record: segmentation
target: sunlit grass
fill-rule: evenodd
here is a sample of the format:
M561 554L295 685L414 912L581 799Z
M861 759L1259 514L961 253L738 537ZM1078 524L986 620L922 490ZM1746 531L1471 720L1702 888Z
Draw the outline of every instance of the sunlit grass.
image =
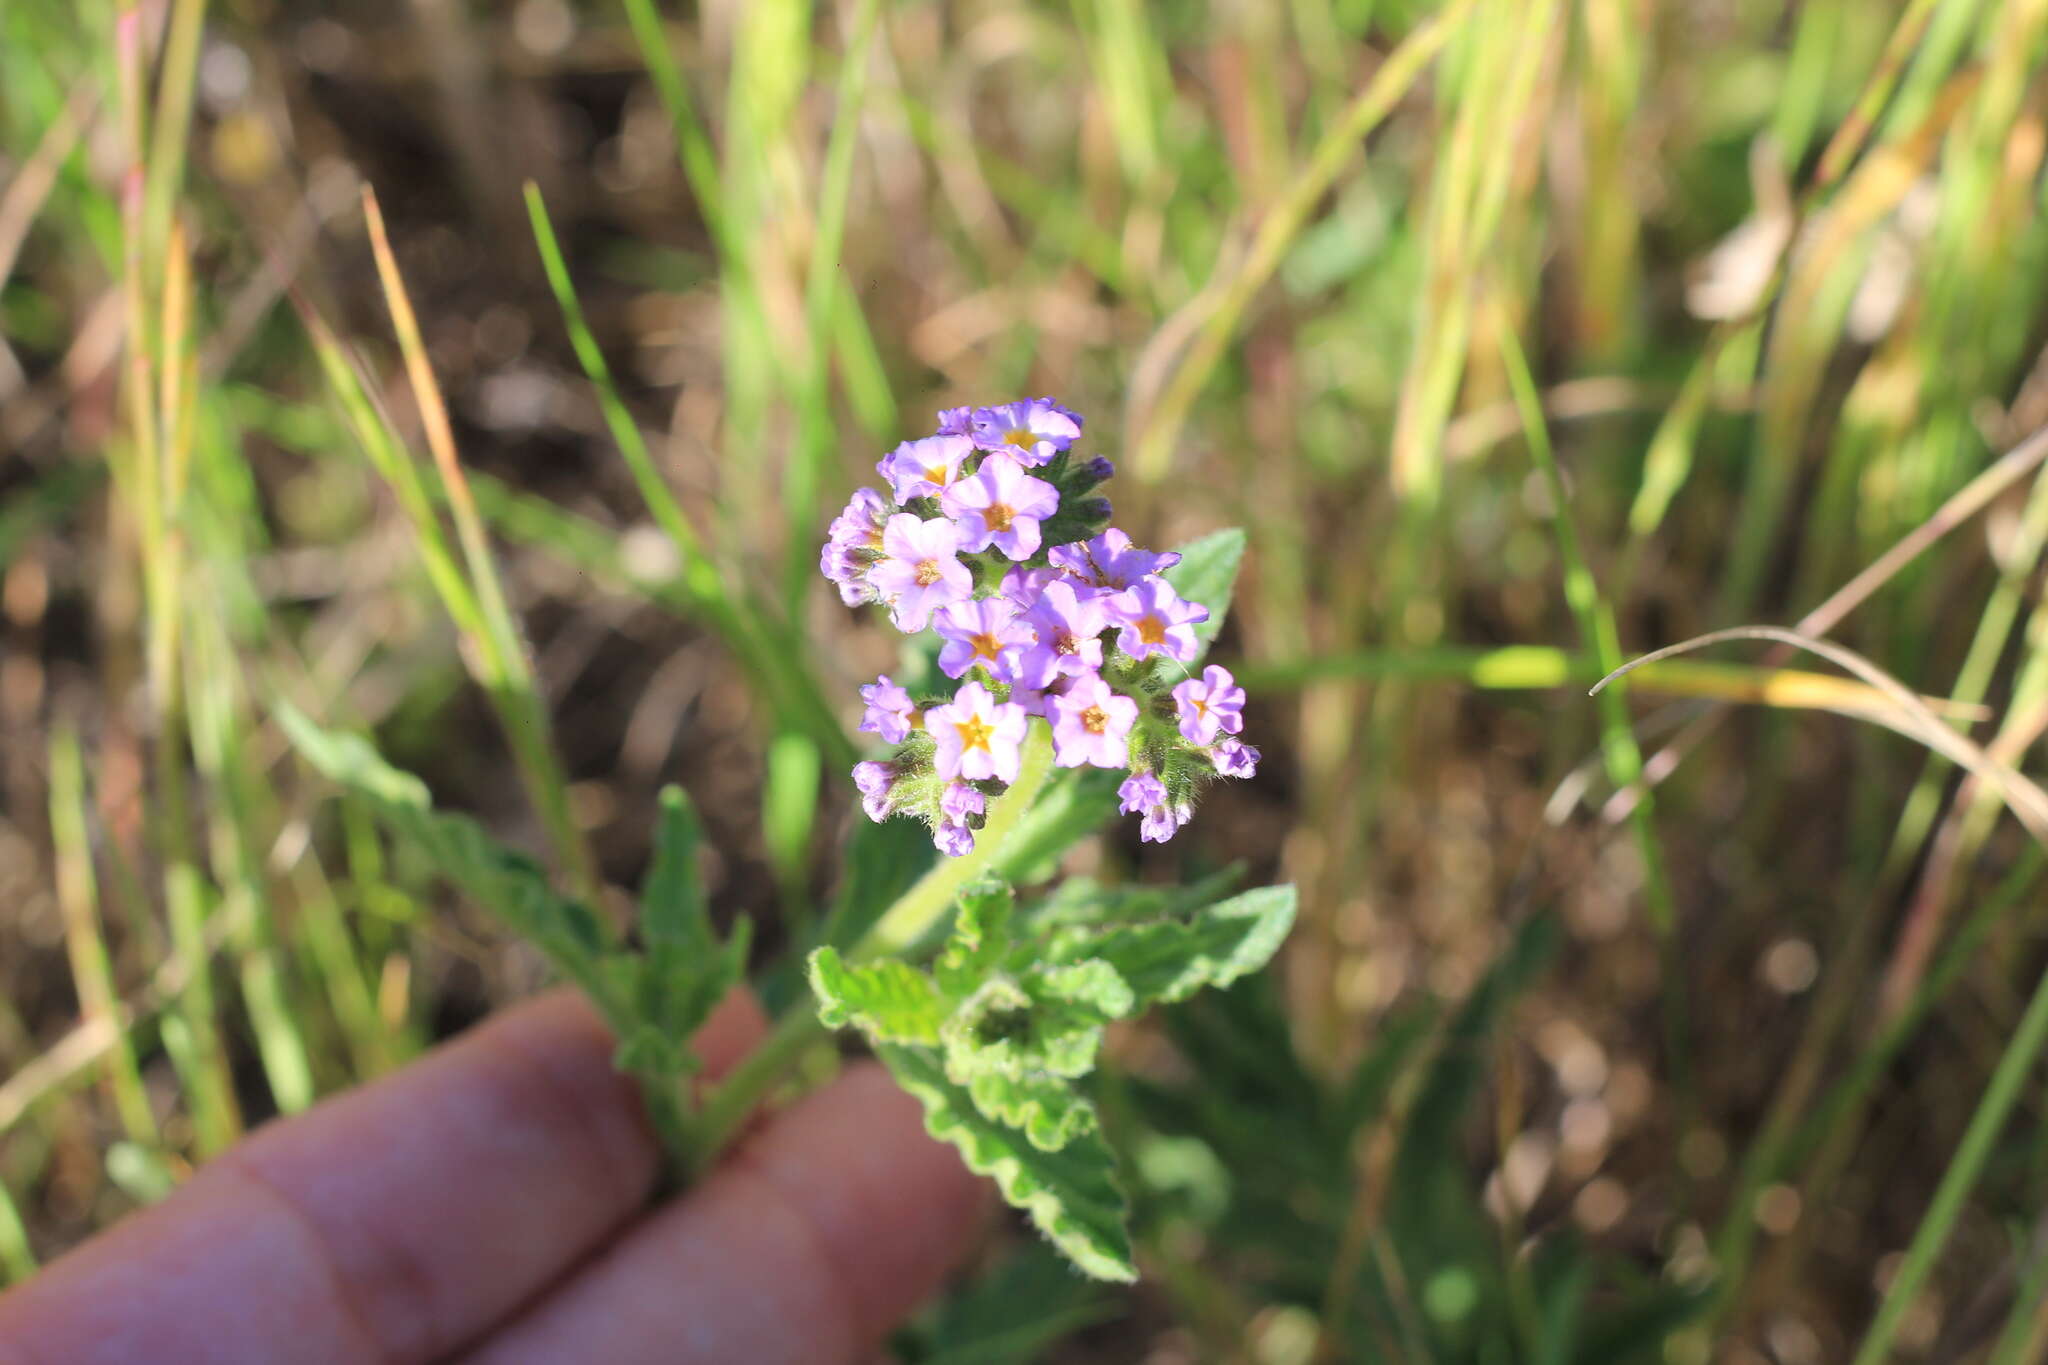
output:
M398 1063L449 1025L534 980L532 965L423 892L423 873L348 801L321 817L274 724L275 699L376 734L603 908L640 874L659 781L688 783L721 842L720 912L768 913L767 951L827 934L855 737L834 699L893 660L888 643L838 612L812 574L822 521L873 460L941 405L1050 391L1103 418L1090 435L1136 487L1118 518L1162 544L1242 523L1252 540L1223 656L1254 691L1267 775L1170 856L1107 840L1076 866L1160 877L1246 857L1305 893L1268 1036L1173 1024L1192 1074L1290 1077L1278 1121L1275 1187L1214 1177L1232 1116L1155 1094L1104 1100L1143 1143L1141 1260L1219 1354L1299 1312L1320 1358L1587 1359L1596 1346L1693 1358L1791 1314L1833 1359L1924 1348L1994 1276L2036 1285L2047 1262L2023 1235L2048 1183L2007 1114L2036 1102L2039 856L1999 800L1998 768L2027 772L2048 712L2036 568L2048 539L2048 480L2011 450L2048 419L2039 365L2047 5L1817 0L1791 9L1508 0L1290 0L1286 5L748 3L720 28L650 1L518 7L567 23L560 47L479 11L495 119L546 123L486 169L396 54L433 40L408 23L285 15L260 33L228 6L73 7L31 0L0 16L0 828L35 893L1 923L0 1268L15 1276L271 1114ZM1410 1005L1467 993L1534 914L1569 930L1552 973L1470 1014L1483 1059L1379 1041ZM1629 655L1748 623L1830 637L1912 693L1760 653L1658 661L1595 702L1583 690ZM1408 1233L1386 1184L1414 1133L1440 1133L1430 1189L1509 1190L1464 1241ZM339 148L365 174L303 260L280 247ZM1712 1287L1615 1344L1601 1314L1659 1286ZM1298 1235L1336 1259L1302 1272L1271 1213L1310 1188L1327 1208ZM385 135L347 123L306 81L390 105ZM1981 1312L2016 1360L2033 1327L2023 1295ZM1554 1252L1579 1228L1593 1260L1522 1260L1509 1227ZM1567 1036L1594 1048L1602 1084L1569 1085ZM648 695L622 708L605 681L644 671ZM436 184L385 142L446 158ZM524 206L474 199L531 177ZM81 1162L107 1181L60 1199Z

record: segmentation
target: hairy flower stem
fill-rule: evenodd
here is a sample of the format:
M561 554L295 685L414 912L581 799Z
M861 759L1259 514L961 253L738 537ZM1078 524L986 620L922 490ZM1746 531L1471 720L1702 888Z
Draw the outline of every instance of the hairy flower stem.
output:
M941 859L885 913L850 952L856 962L907 951L923 939L953 903L958 891L989 868L1038 796L1052 770L1052 732L1043 720L1033 719L1022 747L1018 775L1003 794L990 803L984 827L977 833L975 847L964 856Z
M1034 719L1022 747L1018 777L991 804L972 851L958 858L942 858L884 913L847 955L856 962L908 951L925 938L952 906L959 890L996 864L1010 836L1034 804L1052 772L1052 732L1043 720ZM684 1158L693 1179L709 1169L765 1097L783 1082L806 1052L829 1032L818 1018L816 1008L807 995L784 1011L768 1037L713 1091L687 1133Z

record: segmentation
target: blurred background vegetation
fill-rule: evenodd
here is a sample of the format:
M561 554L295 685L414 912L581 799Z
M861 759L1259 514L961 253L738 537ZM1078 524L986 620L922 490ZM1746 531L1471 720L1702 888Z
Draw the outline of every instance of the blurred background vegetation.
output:
M1049 392L1088 415L1088 447L1118 461L1118 521L1155 545L1242 523L1252 542L1220 654L1251 689L1261 776L1211 799L1191 837L1154 849L1120 826L1069 857L1068 872L1169 881L1238 861L1303 888L1303 921L1272 976L1117 1040L1124 1075L1101 1098L1131 1162L1146 1283L1098 1296L1011 1234L898 1347L922 1361L2019 1361L2048 1359L2048 1146L2041 1143L2043 796L2019 775L2048 719L2038 565L2048 528L2044 274L2045 0L1070 0L350 0L0 0L0 1266L13 1278L173 1184L246 1126L378 1073L541 980L540 964L295 763L270 716L275 698L373 733L386 754L602 902L639 879L661 783L682 783L711 824L717 905L764 918L763 963L816 932L850 831L853 686L893 662L894 633L840 608L813 571L823 522L877 456L949 405ZM1652 666L1591 702L1585 687L1630 653L1753 622L1829 635L1910 689L1749 643Z

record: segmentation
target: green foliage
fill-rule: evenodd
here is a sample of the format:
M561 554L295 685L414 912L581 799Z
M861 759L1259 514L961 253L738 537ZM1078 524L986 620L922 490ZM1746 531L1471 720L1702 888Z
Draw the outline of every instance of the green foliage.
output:
M1120 924L1101 931L1084 930L1058 935L1050 949L1054 961L1099 960L1113 966L1143 1003L1174 1003L1202 988L1225 986L1263 965L1277 950L1294 920L1296 896L1292 887L1266 887L1209 907L1199 915Z
M1136 1273L1124 1224L1125 1206L1097 1111L1077 1083L1095 1069L1107 1025L1150 1003L1183 999L1204 985L1227 984L1269 961L1294 920L1294 888L1268 888L1218 903L1148 891L1088 887L1053 898L1053 916L1020 918L1010 886L987 877L962 889L952 931L928 973L896 957L850 965L834 947L819 948L811 957L811 980L823 1023L861 1028L900 1082L924 1103L929 1131L959 1147L973 1169L989 1176L1079 1268L1100 1279L1127 1280ZM1131 918L1141 904L1157 917Z
M356 736L322 729L291 705L280 701L276 708L281 725L303 758L326 778L366 798L389 827L413 844L438 872L517 933L533 941L561 971L599 998L612 993L605 978L611 936L589 906L554 890L545 871L530 857L499 844L467 817L434 811L424 783L385 762L370 743Z
M544 869L525 855L502 846L467 817L435 811L423 782L385 762L366 740L321 728L288 703L275 706L286 733L302 757L325 777L365 798L388 828L419 850L435 871L543 952L558 972L581 987L604 1015L618 1039L617 1066L641 1080L651 1115L673 1155L687 1143L681 1082L698 1064L686 1044L720 1001L745 975L752 925L741 918L722 942L712 924L696 856L702 833L690 805L678 788L663 791L653 863L642 891L639 950L624 943L587 904L555 891Z
M1486 1149L1473 1143L1490 1053L1509 1024L1509 1008L1548 962L1558 936L1553 920L1527 920L1490 972L1440 1027L1434 1007L1394 1014L1347 1075L1327 1079L1299 1055L1269 978L1257 975L1169 1010L1163 1015L1174 1044L1200 1068L1177 1084L1132 1080L1124 1084L1140 1182L1134 1191L1139 1225L1154 1239L1212 1246L1216 1271L1276 1304L1295 1304L1323 1318L1342 1359L1412 1359L1454 1365L1512 1359L1560 1365L1655 1361L1670 1334L1698 1317L1707 1300L1698 1287L1670 1284L1553 1229L1517 1247L1482 1204L1474 1171ZM1368 1196L1353 1156L1383 1134L1393 1135L1397 1152L1378 1219L1360 1222L1354 1206Z
M722 942L713 926L698 864L701 828L684 792L672 786L663 790L653 861L641 893L640 926L644 955L629 974L634 980L634 1030L621 1052L622 1069L680 1074L695 1068L685 1043L727 993L744 980L752 935L752 921L740 916ZM653 1049L652 1065L636 1065L628 1050L636 1047Z
M847 966L837 951L829 947L817 949L810 965L821 1018L829 1027L857 1026L876 1040L936 1046L947 1018L948 1002L928 976L905 963L893 960L861 966Z
M1061 1126L1063 1133L1084 1133L1051 1150L1017 1138L1019 1133L999 1116L984 1113L978 1102L949 1077L932 1052L883 1044L876 1051L901 1085L924 1105L927 1130L958 1148L970 1169L994 1179L1006 1202L1026 1211L1043 1233L1085 1273L1107 1281L1135 1281L1136 1269L1125 1222L1127 1204L1116 1179L1114 1159L1107 1145L1087 1127Z
M1027 1365L1056 1340L1111 1315L1115 1305L1091 1282L1078 1276L1049 1248L1034 1244L1009 1257L944 1301L925 1326L900 1333L893 1352L906 1365Z
M1180 548L1181 562L1165 572L1164 577L1181 597L1208 607L1210 614L1208 620L1194 628L1201 649L1189 666L1197 665L1220 631L1228 613L1247 540L1244 530L1232 528L1213 533Z

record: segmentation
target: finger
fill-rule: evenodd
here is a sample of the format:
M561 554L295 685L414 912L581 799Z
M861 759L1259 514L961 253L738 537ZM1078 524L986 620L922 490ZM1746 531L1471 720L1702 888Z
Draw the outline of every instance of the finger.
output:
M925 1136L918 1104L873 1064L864 1064L778 1116L688 1197L656 1213L472 1356L468 1365L547 1365L566 1360L603 1360L609 1365L852 1365L870 1360L885 1332L931 1292L972 1243L987 1195L952 1150Z
M426 1361L456 1349L563 1272L644 1205L657 1167L657 1149L633 1087L611 1067L612 1038L588 1002L565 990L504 1013L411 1067L263 1131L204 1170L176 1196L120 1225L0 1300L0 1336L33 1361L86 1365L136 1361ZM763 1031L752 997L737 995L720 1007L695 1044L709 1067L729 1066Z

